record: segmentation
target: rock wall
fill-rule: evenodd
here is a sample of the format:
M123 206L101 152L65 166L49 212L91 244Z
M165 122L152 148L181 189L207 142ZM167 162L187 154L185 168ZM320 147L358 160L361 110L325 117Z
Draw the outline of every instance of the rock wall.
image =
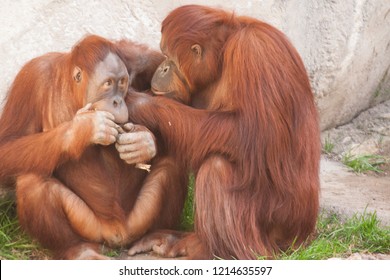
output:
M170 10L180 5L192 3L205 4L232 10L239 14L245 14L268 22L276 26L287 34L300 53L307 68L320 112L322 129L336 126L349 121L361 111L390 97L390 0L370 0L268 0L246 1L218 0L199 1L119 0L103 1L75 0L2 0L2 16L0 20L0 72L2 76L0 87L0 97L2 101L12 81L22 65L32 58L50 51L68 51L74 43L88 32L115 39L125 37L148 44L157 50L160 38L160 23Z

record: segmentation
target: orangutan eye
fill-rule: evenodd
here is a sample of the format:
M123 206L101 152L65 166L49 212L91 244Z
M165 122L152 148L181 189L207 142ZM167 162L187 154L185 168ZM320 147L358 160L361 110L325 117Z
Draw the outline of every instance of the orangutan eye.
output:
M112 85L112 80L110 80L112 79L108 80L104 83L105 84L103 85L108 87Z
M120 78L119 85L121 85L122 86L126 84L126 78L122 78L121 80Z

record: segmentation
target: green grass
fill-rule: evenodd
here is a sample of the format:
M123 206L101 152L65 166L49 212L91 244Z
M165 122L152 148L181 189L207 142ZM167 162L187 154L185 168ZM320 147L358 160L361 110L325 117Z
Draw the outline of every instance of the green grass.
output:
M330 138L329 136L325 138L325 143L323 145L323 151L327 154L331 154L333 151L335 145L331 142Z
M356 215L344 222L337 214L322 213L319 217L317 224L317 229L316 234L312 242L308 246L285 252L276 257L277 259L288 260L306 260L327 259L333 257L344 257L356 252L365 253L377 253L390 254L390 227L382 227L375 213L364 213L360 215ZM22 232L17 221L15 206L12 199L2 199L0 202L0 259L41 259L50 258L48 252L42 249L25 234ZM182 229L190 231L193 227L193 186L194 180L193 177L189 180L191 186L182 217ZM107 255L115 257L121 254L112 249Z
M193 219L194 213L194 206L195 208L194 201L194 193L195 177L191 174L189 178L188 188L188 192L183 211L181 218L181 229L186 231L190 231L193 229L194 217Z
M379 173L383 172L380 168L381 165L386 163L386 159L382 156L378 155L351 155L350 153L346 153L343 157L342 160L343 164L344 164L349 167L355 172L360 173L371 171Z
M339 216L335 214L324 213L320 215L317 224L317 236L308 246L299 248L296 250L290 250L281 254L278 258L292 260L310 260L327 259L333 257L344 257L356 253L377 253L390 254L390 229L387 227L381 227L380 222L375 213L370 213L356 214L351 218L342 223Z
M2 198L0 201L0 259L46 259L47 257L45 250L41 249L39 245L34 242L21 230L17 219L16 210L13 198Z

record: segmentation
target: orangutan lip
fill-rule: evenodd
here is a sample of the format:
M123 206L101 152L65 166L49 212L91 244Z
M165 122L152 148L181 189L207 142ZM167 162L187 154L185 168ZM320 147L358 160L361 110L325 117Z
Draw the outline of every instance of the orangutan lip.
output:
M164 95L170 92L159 91L153 88L151 89L154 94L157 95Z

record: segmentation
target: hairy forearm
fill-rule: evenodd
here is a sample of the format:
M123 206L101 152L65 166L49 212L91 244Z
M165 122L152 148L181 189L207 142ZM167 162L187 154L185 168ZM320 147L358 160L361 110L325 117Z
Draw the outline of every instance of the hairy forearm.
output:
M72 122L66 122L53 129L48 131L24 136L4 142L0 143L0 178L11 176L16 176L22 173L31 172L35 172L46 175L50 175L57 166L62 162L71 158L75 158L79 157L89 143L89 137L85 135L91 132L89 128L74 127Z
M153 131L153 133L161 135L169 152L176 154L176 156L186 161L196 162L198 158L202 158L211 153L228 154L234 149L234 140L238 134L237 123L233 113L229 112L214 112L206 110L201 110L193 108L163 97L155 97L139 94L134 94L128 101L129 112L131 121L144 125Z

